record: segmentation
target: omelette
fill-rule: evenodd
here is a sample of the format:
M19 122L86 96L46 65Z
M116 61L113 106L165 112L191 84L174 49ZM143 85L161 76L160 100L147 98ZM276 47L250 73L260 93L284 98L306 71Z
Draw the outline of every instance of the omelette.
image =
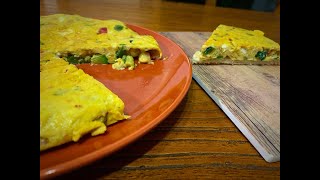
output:
M76 15L56 14L47 16L40 16L40 151L42 151L71 142L76 142L84 136L88 134L94 136L105 133L108 126L122 120L130 119L130 116L124 113L124 103L121 98L110 90L104 85L82 70L77 68L77 64L85 63L96 64L110 64L114 70L134 70L137 65L135 62L142 63L153 64L153 60L161 59L162 53L157 41L151 36L147 35L140 35L126 26L123 22L116 20L100 20L87 18Z
M120 98L101 83L72 64L66 63L66 61L62 59L57 59L46 62L42 64L42 69L40 73L40 151L42 151L71 141L76 142L83 136L89 133L93 136L102 134L106 131L107 126L121 120L129 118L130 116L124 114L124 103Z
M280 45L274 41L264 36L264 32L257 30L249 30L245 29L221 24L213 31L211 35L207 40L202 46L200 50L195 52L192 58L192 64L242 64L265 65L280 65Z
M161 59L162 53L158 43L151 35L141 35L127 27L125 23L114 19L106 20L93 19L84 17L78 15L58 14L52 14L54 15L40 16L40 52L49 52L55 56L62 58L72 64L90 63L93 64L112 64L112 69L121 70L127 69L132 70L138 65L135 62L136 59L138 64L141 63L153 64L153 60Z

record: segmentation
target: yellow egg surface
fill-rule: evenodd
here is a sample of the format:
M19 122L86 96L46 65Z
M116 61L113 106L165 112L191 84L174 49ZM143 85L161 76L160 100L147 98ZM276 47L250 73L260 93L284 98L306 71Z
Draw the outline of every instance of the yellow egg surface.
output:
M89 133L93 136L104 133L109 125L118 121L129 118L130 117L123 113L124 107L123 101L115 94L98 81L91 76L85 73L72 64L64 64L64 59L49 61L45 64L42 65L42 70L40 73L40 151L41 151L72 141L76 142L84 135Z
M237 27L225 25L221 24L213 31L211 35L207 40L202 46L200 50L195 53L192 60L194 64L258 64L265 65L267 64L278 65L280 61L280 45L274 41L264 36L264 32L257 30L249 30Z
M149 59L148 63L156 59L160 59L162 56L162 52L156 40L151 35L140 35L126 26L126 24L120 21L112 19L108 20L102 20L83 17L78 15L58 14L52 14L54 15L40 16L40 52L49 52L55 55L63 58L73 64L87 63L100 64L113 64L117 58L123 58L124 55L131 56L139 61L140 54L145 52L149 54Z

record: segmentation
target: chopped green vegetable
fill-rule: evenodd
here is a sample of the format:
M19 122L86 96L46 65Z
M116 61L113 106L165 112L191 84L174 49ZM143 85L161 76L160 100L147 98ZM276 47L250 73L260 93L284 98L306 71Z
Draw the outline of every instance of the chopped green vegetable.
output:
M86 56L84 59L85 62L90 62L91 58L90 56Z
M210 46L206 48L203 52L204 55L206 55L212 52L214 49L212 46Z
M125 64L126 61L126 57L128 56L124 55L123 54L122 59Z
M91 59L91 62L95 64L108 64L108 58L104 55L93 55Z
M122 58L122 57L125 53L125 48L124 47L126 46L122 45L120 47L116 52L116 58Z
M216 57L218 58L216 59L219 59L224 58L222 57L224 56L220 55Z
M84 58L79 58L78 60L79 64L85 63Z
M257 58L261 60L261 61L265 59L266 57L267 51L258 51L256 55L254 56Z
M134 58L133 57L128 55L128 57L127 55L125 59L126 59L124 62L127 67L134 67Z
M69 63L74 64L78 64L79 63L78 58L77 59L74 55L70 55L66 57L66 59Z
M121 25L115 25L114 28L114 30L119 31L121 31L124 27Z

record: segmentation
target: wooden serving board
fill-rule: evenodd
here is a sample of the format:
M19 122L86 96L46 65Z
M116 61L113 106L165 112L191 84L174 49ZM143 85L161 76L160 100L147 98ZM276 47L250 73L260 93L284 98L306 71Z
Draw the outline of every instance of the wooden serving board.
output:
M268 162L273 162L280 161L280 66L261 66L239 65L193 65L193 77L206 92L226 114L263 157ZM211 34L211 32L160 32L175 42L184 50L190 59L191 59L195 51L199 50L201 46Z

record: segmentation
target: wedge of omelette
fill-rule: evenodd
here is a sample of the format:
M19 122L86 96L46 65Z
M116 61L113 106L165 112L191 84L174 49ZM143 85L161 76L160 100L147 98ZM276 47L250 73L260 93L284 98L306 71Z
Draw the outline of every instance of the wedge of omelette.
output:
M249 30L245 29L221 24L215 29L209 38L202 46L200 50L195 52L192 58L192 64L240 64L263 65L280 65L280 45L274 41L264 36L264 32L257 30Z
M101 83L72 64L66 63L65 60L56 58L49 61L41 62L40 83L40 151L64 144L71 141L76 142L83 136L90 133L93 136L104 133L109 125L121 120L129 118L129 116L124 114L124 103L117 95L112 92Z
M111 19L109 20L102 20L83 17L78 15L58 14L52 14L54 15L40 16L40 52L49 52L73 64L87 63L96 64L112 64L113 69L121 70L126 69L133 70L137 65L134 60L137 60L138 64L143 63L153 64L153 60L160 59L162 58L162 52L156 40L151 35L140 35L126 26L126 24L120 21Z
M133 70L138 65L134 62L153 64L153 60L161 59L162 53L157 41L151 36L147 35L140 35L129 28L123 22L116 20L101 20L82 17L78 15L56 14L45 16L40 16L40 152L70 142L76 142L87 133L93 136L105 133L107 126L130 117L124 113L124 103L120 98L101 83L92 77L76 67L76 64L86 63L95 64L112 64L112 68L118 70L128 69Z

